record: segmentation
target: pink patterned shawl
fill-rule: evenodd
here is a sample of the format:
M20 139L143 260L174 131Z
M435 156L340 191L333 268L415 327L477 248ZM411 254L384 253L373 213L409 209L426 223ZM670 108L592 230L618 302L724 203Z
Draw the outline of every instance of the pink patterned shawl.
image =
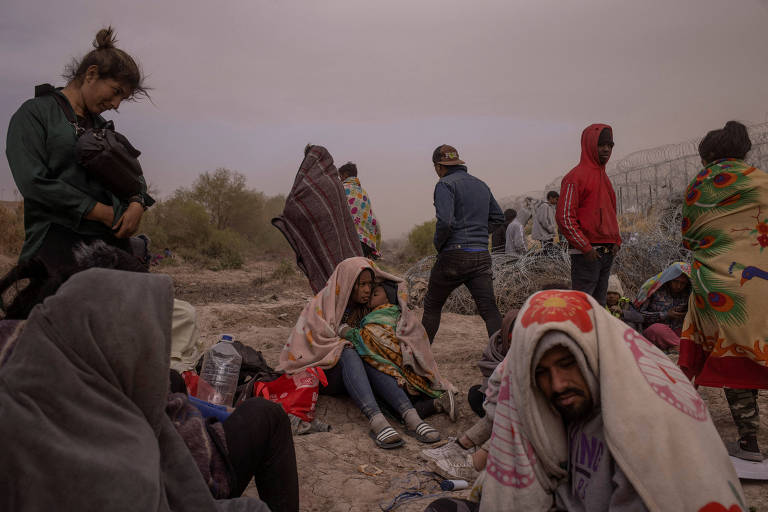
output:
M740 483L704 402L681 371L659 350L639 334L615 318L588 295L577 291L547 290L532 295L520 311L509 351L504 361L487 466L476 484L473 495L480 496L481 511L515 510L548 511L553 504L553 492L567 477L568 448L563 422L534 384L532 362L539 340L548 330L560 330L569 335L583 352L581 372L590 372L597 379L606 440L612 457L623 471L649 510L696 512L714 510L745 511L746 507Z
M404 365L410 365L416 373L429 379L433 384L433 389L451 389L450 384L440 376L426 333L418 317L407 305L407 294L405 282L400 278L383 271L371 260L361 257L345 259L336 268L323 289L309 301L304 308L281 353L278 369L291 374L316 366L326 370L336 365L344 346L352 344L337 335L338 328L347 305L354 285L361 271L367 268L373 270L376 280L389 280L398 283L398 300L402 313L396 328L396 333L400 342Z

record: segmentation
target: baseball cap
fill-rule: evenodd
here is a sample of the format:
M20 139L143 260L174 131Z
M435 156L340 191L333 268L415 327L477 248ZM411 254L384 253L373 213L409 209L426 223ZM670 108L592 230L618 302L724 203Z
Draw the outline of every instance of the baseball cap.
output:
M433 163L443 165L458 165L465 164L464 160L459 159L458 151L454 147L447 145L441 145L433 151L432 159Z

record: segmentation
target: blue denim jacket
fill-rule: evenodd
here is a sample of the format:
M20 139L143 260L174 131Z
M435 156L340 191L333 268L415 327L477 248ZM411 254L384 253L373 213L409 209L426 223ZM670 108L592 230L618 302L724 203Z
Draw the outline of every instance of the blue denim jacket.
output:
M435 186L434 199L437 220L434 239L434 244L437 251L460 249L487 249L489 233L499 225L504 223L504 215L489 188L484 182L468 173L465 165L450 166L446 175L441 178Z

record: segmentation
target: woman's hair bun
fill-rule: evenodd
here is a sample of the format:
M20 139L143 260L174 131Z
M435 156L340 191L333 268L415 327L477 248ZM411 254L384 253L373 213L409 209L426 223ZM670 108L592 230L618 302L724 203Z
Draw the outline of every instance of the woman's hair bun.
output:
M93 42L93 46L97 49L108 49L115 48L116 41L115 33L112 27L108 25L108 27L102 29L97 33Z
M737 121L728 121L724 127L724 131L735 134L744 135L748 133L747 129L745 125Z

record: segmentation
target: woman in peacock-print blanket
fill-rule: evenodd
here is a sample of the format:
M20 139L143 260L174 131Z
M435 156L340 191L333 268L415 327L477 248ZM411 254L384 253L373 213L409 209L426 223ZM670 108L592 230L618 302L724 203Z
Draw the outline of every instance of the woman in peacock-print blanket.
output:
M379 371L394 377L411 395L423 394L431 398L436 398L442 395L443 391L434 389L429 379L417 373L410 367L403 364L402 351L396 333L396 327L400 319L401 311L396 297L397 289L394 283L384 281L376 284L372 291L368 306L373 309L362 320L359 328L348 328L343 330L342 336L353 343L356 350L366 364L370 365Z
M757 388L768 389L768 315L765 310L768 293L768 198L768 174L746 163L744 159L751 146L747 130L741 123L730 120L723 129L709 132L699 144L699 153L705 166L689 185L686 191L682 225L683 245L693 252L691 280L693 291L682 331L679 364L688 377L700 385L725 388L726 395L739 431L739 444L732 447L732 454L751 460L762 460L756 438L759 419L756 400Z

